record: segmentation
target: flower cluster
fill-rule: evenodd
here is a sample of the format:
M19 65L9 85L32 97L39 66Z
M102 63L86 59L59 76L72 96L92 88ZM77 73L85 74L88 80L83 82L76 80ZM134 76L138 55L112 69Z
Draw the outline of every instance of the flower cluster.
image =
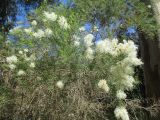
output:
M59 16L55 14L57 13L44 11L44 13L43 13L45 17L44 21L50 20L51 21L56 21L57 20L59 25L62 29L66 29L65 30L70 28L70 26L67 21L65 17L63 16Z
M113 78L115 81L119 81L117 82L118 90L123 90L121 91L128 90L132 90L134 86L135 81L132 75L133 75L134 72L133 67L139 65L143 64L141 60L137 58L137 48L132 41L125 41L122 43L120 43L116 45L115 50L117 55L119 55L123 54L125 56L124 59L123 59L111 67L111 73L114 74ZM118 75L115 74L118 73Z
M38 31L33 33L33 35L35 38L39 38L39 39L43 37L45 37L45 33L42 29L38 29Z
M58 22L61 28L65 29L69 29L70 27L70 26L67 22L66 18L64 16L60 16L58 20Z
M32 33L32 29L30 28L25 28L24 31L25 33L30 34Z
M17 74L19 76L25 75L26 74L25 71L20 69Z
M102 53L108 53L112 55L116 55L117 53L116 46L117 48L118 40L116 39L111 40L107 38L103 40L97 42L96 47L96 51Z
M53 32L50 28L36 29L35 30L33 29L36 25L37 27L37 21L35 20L34 19L31 23L32 27L26 28L24 30L25 33L31 35L36 38L39 39L47 37L51 37L53 34ZM43 21L57 21L60 27L61 28L66 30L70 28L70 26L67 21L65 17L63 16L61 16L57 17L59 16L55 14L57 13L44 11L43 14L44 18L45 17ZM19 29L14 29L16 30L12 30L15 31Z
M57 16L54 12L50 12L44 11L44 13L43 13L47 20L56 21L57 20Z
M76 49L79 45L79 47L83 46L85 49L84 48L85 55L87 59L92 60L94 57L96 60L96 55L99 54L104 56L106 55L110 56L113 60L117 60L118 58L118 61L111 65L110 70L109 70L111 74L110 75L111 77L106 79L108 79L107 81L104 79L103 79L98 82L98 87L108 93L109 91L115 94L115 98L119 101L123 101L122 102L126 99L127 95L125 92L133 89L135 82L134 77L133 79L134 70L134 66L137 66L142 64L142 62L141 60L137 58L137 47L134 43L134 42L129 40L129 41L124 40L124 41L120 43L117 38L111 39L107 38L103 40L98 41L94 44L93 42L94 38L95 38L93 34L89 33L87 35L84 28L80 28L79 30L81 34L78 36L79 35L75 35L73 36L74 40L74 44L76 47ZM117 119L128 120L129 120L129 118L127 110L126 111L125 107L121 106L122 107L117 107L115 110L115 115ZM109 86L107 83L108 80Z
M17 56L13 55L8 57L7 56L6 60L9 64L8 67L12 70L14 70L16 67L16 65L15 65L18 61Z
M63 89L64 85L63 81L59 80L61 81L57 81L56 85L59 89Z
M125 120L129 120L129 116L127 111L125 107L117 107L114 112L116 118L118 119Z
M84 45L85 51L85 55L86 59L91 60L94 58L94 51L93 47L94 45L93 41L95 37L94 36L93 34L89 33L85 34L87 33L81 33L81 36L75 35L73 37L74 41L73 41L75 46L78 47L78 49L80 49L79 46L80 48L81 43L83 47ZM81 32L84 32L85 28L83 27L79 28L80 33Z
M98 82L98 87L102 89L107 93L109 92L109 88L107 84L107 81L103 79Z
M135 81L133 77L134 69L133 67L136 66L143 64L141 60L137 58L137 48L135 44L131 41L128 41L124 40L123 43L118 43L118 40L116 39L111 40L107 39L106 39L102 41L100 41L97 45L97 49L96 47L97 52L102 53L110 54L111 55L115 58L122 55L123 57L124 55L123 59L120 60L116 63L110 68L110 71L113 76L112 77L112 85L114 85L117 92L116 91L116 95L115 95L118 100L123 101L127 96L125 92L123 91L128 90L132 90L134 86ZM115 110L115 115L117 119L128 120L129 120L128 113L126 109L122 106L123 107L117 107Z
M49 28L47 27L46 29L46 26L42 28L37 28L39 29L35 28L39 25L38 24L36 20L33 20L31 23L31 27L27 28L25 28L23 29L24 33L29 34L27 35L31 35L36 38L39 39L47 37L51 37L53 35L53 31ZM45 11L43 13L44 18L43 20L44 24L46 21L52 21L56 23L58 23L58 24L60 27L61 28L65 30L70 29L70 25L68 24L67 19L63 16L58 16L55 12L51 12ZM18 27L13 28L15 29L10 30L10 33L15 34L19 32L22 32L20 28Z
M35 27L29 27L30 28L26 28L24 29L24 33L31 35L35 38L39 39L47 37L51 37L53 33L51 29L50 28L42 29L38 29L34 30L33 28ZM37 23L35 20L31 22L31 24L32 26L36 26L37 24Z
M106 40L101 41L96 44L96 51L99 53L104 53L112 55L113 57L117 57L121 55L125 56L123 57L125 58L121 60L117 63L112 66L110 70L111 72L114 76L115 80L120 81L121 88L119 89L124 90L131 90L133 88L134 80L133 75L132 77L133 71L133 67L136 66L143 64L141 60L137 58L137 48L133 41L128 41L124 40L123 43L118 43L118 40L116 39L111 39L113 40L108 39L104 39ZM118 82L117 82L118 84L120 83Z
M17 63L18 60L16 56L14 55L8 57L7 56L6 61L11 64L13 63Z
M125 92L121 90L118 90L116 94L116 97L121 100L126 98L126 96L127 96Z
M80 36L74 35L73 36L74 41L73 42L74 46L79 47L81 43L80 40L82 38L78 37Z
M34 19L31 23L31 25L36 26L37 25L37 21L35 20Z
M11 70L14 70L16 67L16 65L14 64L10 64L8 65Z
M93 45L93 41L94 37L92 34L87 34L84 38L84 43L86 47L91 47Z
M16 69L17 67L17 72L18 70L17 75L20 76L25 75L26 74L25 69L24 71L22 67L21 69L21 64L24 63L24 64L28 64L29 69L30 68L34 68L35 67L35 63L34 62L35 58L34 55L30 55L30 56L29 58L26 54L29 52L28 49L24 49L19 51L18 52L17 56L15 55L10 56L6 58L6 62L8 63L8 67L12 70ZM20 62L20 66L19 64Z

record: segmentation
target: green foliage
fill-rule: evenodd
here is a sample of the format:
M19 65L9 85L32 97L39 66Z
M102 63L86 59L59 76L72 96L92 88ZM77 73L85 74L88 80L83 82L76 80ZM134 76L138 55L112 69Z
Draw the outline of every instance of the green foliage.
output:
M138 28L138 30L142 31L148 35L148 37L149 37L153 38L154 34L157 29L156 23L154 18L152 9L147 7L144 3L139 1L140 0L126 0L128 1L122 0L97 0L84 0L78 1L80 0L74 0L77 6L76 8L78 12L81 12L87 19L87 21L94 23L97 21L101 21L99 22L104 26L108 26L112 23L116 23L118 21L123 21L121 25L118 29L122 30L126 30L128 27L133 26L134 26Z

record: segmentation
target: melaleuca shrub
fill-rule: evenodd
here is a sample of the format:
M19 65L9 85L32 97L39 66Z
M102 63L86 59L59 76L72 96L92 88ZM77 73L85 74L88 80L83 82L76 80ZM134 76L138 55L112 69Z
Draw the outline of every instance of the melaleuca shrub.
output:
M133 76L134 74L134 67L142 64L141 60L137 58L137 47L131 40L124 40L123 42L119 42L117 38L106 38L102 40L96 41L96 37L93 33L93 31L88 31L82 26L79 30L77 27L79 22L76 15L71 12L68 18L58 12L57 9L40 9L35 16L35 20L31 21L31 26L27 28L14 28L9 32L16 37L17 43L12 44L12 48L15 52L11 52L9 56L6 57L7 70L10 71L10 81L16 81L13 88L15 92L14 101L14 109L13 117L16 119L26 118L39 119L61 119L59 120L68 119L83 119L92 120L105 119L110 116L105 111L110 109L109 105L114 101L115 105L111 105L112 111L111 115L114 112L116 119L129 120L129 115L126 108L125 100L127 96L126 92L132 90L136 84ZM98 31L98 27L93 29ZM73 20L73 16L76 16Z

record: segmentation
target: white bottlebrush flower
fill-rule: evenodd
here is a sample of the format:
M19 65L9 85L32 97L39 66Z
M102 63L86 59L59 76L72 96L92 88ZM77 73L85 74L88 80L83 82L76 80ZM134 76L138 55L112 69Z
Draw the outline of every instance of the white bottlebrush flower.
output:
M94 55L94 53L93 49L89 47L86 49L86 58L89 59L93 59L94 57L93 53Z
M9 64L9 68L12 70L14 70L16 67L17 66L13 64Z
M26 48L25 47L24 52L27 52L30 51Z
M84 43L86 47L89 47L93 45L93 41L94 37L92 34L87 34L84 38Z
M118 119L125 120L129 120L129 116L127 111L125 107L121 106L122 107L117 107L114 111L115 117Z
M57 19L57 15L53 12L50 13L46 11L43 12L45 13L43 13L46 18L47 19L52 21L56 21Z
M126 75L124 77L123 84L124 84L126 89L129 90L133 89L135 80L134 79L132 76Z
M26 74L25 71L21 70L19 70L17 74L19 76L25 75Z
M153 6L149 5L146 7L150 8Z
M75 35L73 35L73 42L75 46L79 46L80 44L80 40L81 38L79 36Z
M116 94L116 97L121 100L124 99L126 99L127 96L125 92L121 90L118 90Z
M99 81L98 86L98 87L102 89L107 93L109 92L109 88L105 79L103 79Z
M31 23L31 25L36 26L37 25L37 21L35 20L34 19Z
M137 50L137 48L134 43L133 41L129 41L123 40L123 43L119 43L117 46L118 51L122 51L120 52L127 54L131 54Z
M138 66L143 64L144 63L140 60L142 59L139 59L135 57L136 58L131 58L130 61L134 66Z
M70 26L67 22L66 18L64 16L60 16L58 20L58 24L59 24L61 28L65 29L69 29L70 27Z
M96 50L101 53L110 53L111 49L112 51L111 47L112 49L111 42L107 39L99 41L98 41L96 45Z
M142 64L142 61L141 60L137 58L137 47L134 43L133 41L128 41L124 40L123 43L118 43L118 40L116 39L115 38L110 40L111 39L106 38L106 39L96 42L96 50L101 53L108 53L112 55L112 56L116 56L120 54L125 54L127 56L124 61L125 62L127 63L125 64L135 65L133 66L140 65Z
M96 50L101 53L104 53L105 51L106 46L104 41L102 40L98 40L100 41L96 41Z
M74 41L74 45L77 47L78 46L80 46L80 42L78 41Z
M20 32L22 27L20 26L16 26L18 27L14 27L14 28L9 30L9 32L13 34L19 32Z
M24 56L25 61L30 61L31 60L30 57L25 56L25 58Z
M33 55L30 55L30 60L34 61L35 59L36 61L36 57L35 54L31 54Z
M117 38L113 38L111 41L112 46L115 48L117 48L118 43L118 39Z
M80 41L81 38L77 35L73 35L73 40L78 41Z
M45 31L45 35L49 37L53 34L52 30L49 28L48 27Z
M122 62L122 63L126 65L135 66L142 65L143 63L141 60L136 57L131 57L129 56L125 58Z
M118 51L126 55L127 56L122 62L127 65L133 66L137 66L142 64L142 61L141 60L137 58L137 47L134 43L133 41L128 41L124 40L123 43L119 43L117 46L116 50L117 48L117 52Z
M83 26L79 28L79 31L82 32L86 30L84 26Z
M18 60L16 56L14 55L7 57L6 60L8 63L16 63Z
M32 68L36 67L35 66L35 63L33 62L31 62L29 66Z
M24 52L20 50L20 51L17 52L22 55L23 53Z
M33 33L33 35L35 38L39 38L39 39L46 36L45 35L45 34L43 30L39 29L37 32Z
M134 69L130 66L128 66L124 65L125 69L125 71L124 69L125 74L134 74Z
M64 85L63 80L62 82L61 80L57 82L56 85L58 88L63 89L64 87Z
M23 30L25 31L24 32L28 34L32 33L32 29L31 28L27 28Z

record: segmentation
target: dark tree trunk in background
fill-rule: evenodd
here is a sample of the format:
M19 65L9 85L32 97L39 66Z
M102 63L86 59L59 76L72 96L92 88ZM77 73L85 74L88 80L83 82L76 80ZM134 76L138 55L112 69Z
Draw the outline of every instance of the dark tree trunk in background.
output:
M139 32L140 42L140 46L142 59L144 63L144 74L145 82L144 80L145 88L146 97L158 99L160 96L160 55L159 42L157 38L156 38L153 40L147 39L145 33L143 33Z
M153 98L154 100L158 100L160 97L160 53L159 42L158 38L156 38L153 40L147 39L145 33L143 33L139 32L140 42L140 44L141 56L144 63L144 76L145 92L146 98ZM153 116L149 114L149 116L148 120L160 120L160 112L159 112L155 115L157 116Z
M141 53L142 58L144 63L144 75L145 79L144 83L145 85L145 89L146 97L153 98L157 99L160 98L160 31L158 30L159 31L155 32L155 38L151 39L149 39L145 33L145 31L143 32L139 32L140 41ZM148 6L149 2L152 6L153 12L154 10L154 15L156 19L157 23L157 25L160 25L160 0L140 0L143 2L147 4Z
M142 59L144 63L144 76L145 92L146 98L151 98L155 100L156 100L160 99L160 29L155 32L155 38L151 39L149 39L145 33L146 32L139 32L140 42L140 46ZM160 25L160 0L150 0L151 4L152 4L152 8L154 12L154 15L157 22L157 25ZM160 120L160 111L159 111L156 116L149 115L149 120ZM148 4L147 0L146 2L145 0L144 2Z

